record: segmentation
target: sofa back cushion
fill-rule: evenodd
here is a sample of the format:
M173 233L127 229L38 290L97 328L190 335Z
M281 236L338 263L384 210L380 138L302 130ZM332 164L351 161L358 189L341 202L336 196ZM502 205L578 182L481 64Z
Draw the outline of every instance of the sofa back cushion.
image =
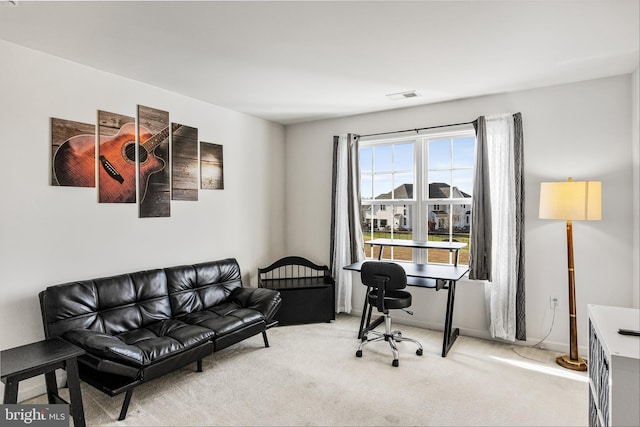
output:
M160 269L63 284L49 287L40 294L40 299L46 338L52 338L74 329L88 329L114 335L143 327L158 321L171 318L171 310L165 273Z
M192 265L166 268L167 283L173 315L176 318L195 312L202 311L226 301L233 290L242 286L241 275L239 265L235 259L225 259L217 261L208 262Z

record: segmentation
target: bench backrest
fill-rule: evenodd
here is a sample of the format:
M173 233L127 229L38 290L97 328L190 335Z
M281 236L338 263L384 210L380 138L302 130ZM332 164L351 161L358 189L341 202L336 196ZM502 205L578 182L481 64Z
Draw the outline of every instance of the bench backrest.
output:
M290 256L279 259L268 267L258 268L259 281L270 280L276 280L294 278L313 278L328 277L330 274L328 266L320 266L305 258L297 256Z

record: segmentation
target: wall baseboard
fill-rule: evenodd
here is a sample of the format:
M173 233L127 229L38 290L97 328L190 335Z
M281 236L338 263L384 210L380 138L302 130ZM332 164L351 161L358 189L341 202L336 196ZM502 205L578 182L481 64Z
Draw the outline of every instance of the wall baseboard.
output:
M525 341L518 341L512 342L491 337L490 333L486 330L459 327L460 335L492 341L501 342L501 343L524 347L533 346L539 342L542 338L530 337ZM444 331L444 325L440 323L427 322L404 318L394 318L393 322L397 324L403 324L409 326L438 331ZM549 341L545 340L541 345L535 346L538 348L562 353L566 353L569 349L567 343ZM588 350L587 346L579 346L579 352L585 360L588 354ZM362 311L353 309L349 315L357 317L361 317Z

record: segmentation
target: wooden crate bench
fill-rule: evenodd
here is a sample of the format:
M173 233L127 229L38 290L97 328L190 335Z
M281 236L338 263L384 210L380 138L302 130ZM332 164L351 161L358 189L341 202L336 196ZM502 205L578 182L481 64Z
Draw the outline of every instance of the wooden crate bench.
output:
M304 258L295 256L291 256L280 259L267 267L258 269L259 287L281 291L282 305L275 318L281 325L301 324L305 323L328 322L335 319L335 284L327 266L320 266Z

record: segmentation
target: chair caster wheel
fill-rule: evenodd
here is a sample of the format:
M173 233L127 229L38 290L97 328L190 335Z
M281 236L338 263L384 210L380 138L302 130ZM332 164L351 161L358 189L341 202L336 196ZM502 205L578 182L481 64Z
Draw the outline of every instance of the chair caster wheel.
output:
M398 367L399 365L399 361L398 359L394 359L392 362L392 366L394 367Z
M418 356L422 356L423 354L423 349L418 349L417 348L416 353Z
M362 350L357 350L356 355L356 357L362 357Z

